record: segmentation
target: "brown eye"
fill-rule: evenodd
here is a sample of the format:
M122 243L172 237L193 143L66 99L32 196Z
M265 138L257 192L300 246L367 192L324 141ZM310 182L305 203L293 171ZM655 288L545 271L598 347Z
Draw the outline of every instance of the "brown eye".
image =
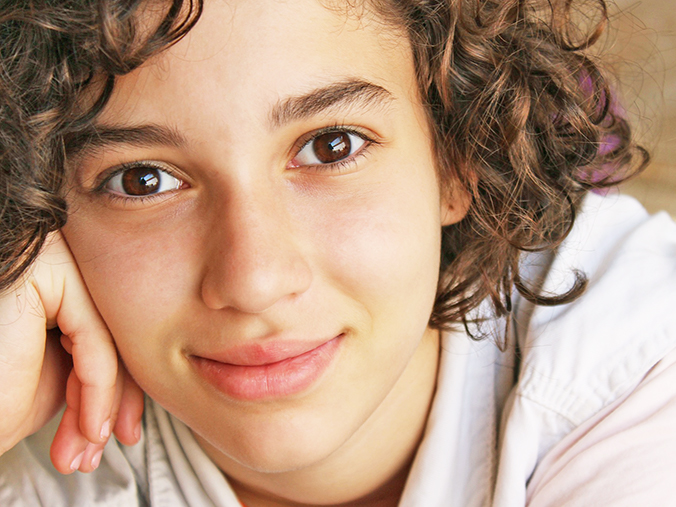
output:
M316 137L312 142L313 149L318 160L323 163L332 163L341 160L349 155L351 151L351 141L349 135L345 132L330 132Z
M367 144L367 140L362 136L348 130L332 130L327 132L321 133L305 144L291 162L292 167L315 166L327 166L327 168L344 160L349 159L357 153Z
M115 173L105 184L103 188L111 193L121 195L127 197L141 197L148 196L182 188L184 184L183 182L166 171L151 165L139 165L123 169Z
M122 187L125 194L136 196L142 196L155 193L159 187L160 183L160 179L159 170L155 168L141 167L125 170L122 176Z

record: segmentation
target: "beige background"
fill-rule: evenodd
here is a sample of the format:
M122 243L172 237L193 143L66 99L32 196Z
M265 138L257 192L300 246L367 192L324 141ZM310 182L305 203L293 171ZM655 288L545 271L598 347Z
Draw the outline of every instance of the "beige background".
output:
M637 129L641 143L649 149L653 156L651 164L641 176L621 186L621 191L635 196L641 200L650 212L666 209L676 218L676 0L619 0L610 6L611 22L609 33L601 48L609 54L608 62L611 68L619 77L623 104L627 109Z

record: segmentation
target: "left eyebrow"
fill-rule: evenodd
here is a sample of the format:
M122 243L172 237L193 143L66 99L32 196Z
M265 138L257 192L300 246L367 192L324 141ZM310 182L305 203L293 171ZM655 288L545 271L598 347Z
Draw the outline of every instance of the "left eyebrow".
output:
M293 121L303 120L318 114L330 108L341 107L349 107L357 104L378 105L385 105L395 99L387 89L373 83L360 79L347 79L311 91L305 94L286 98L274 105L270 113L270 123L272 128L278 128Z

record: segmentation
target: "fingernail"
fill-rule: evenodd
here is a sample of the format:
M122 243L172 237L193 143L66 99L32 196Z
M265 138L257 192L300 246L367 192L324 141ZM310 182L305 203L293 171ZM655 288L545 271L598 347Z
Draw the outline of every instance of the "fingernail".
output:
M141 436L141 422L139 422L135 427L134 432L134 436L137 442L140 440Z
M106 439L110 436L111 432L111 421L109 418L108 420L104 422L101 429L100 436L101 440L105 440Z
M91 463L92 468L94 469L98 468L99 465L102 457L103 451L103 449L100 449L93 457Z
M71 471L76 471L80 466L82 462L85 452L83 451L73 460L70 466Z

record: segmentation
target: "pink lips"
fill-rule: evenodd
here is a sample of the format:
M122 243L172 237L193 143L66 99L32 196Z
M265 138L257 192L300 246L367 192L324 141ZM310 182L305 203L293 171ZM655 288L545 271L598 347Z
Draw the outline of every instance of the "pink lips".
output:
M263 345L251 345L232 349L223 354L204 357L194 355L190 357L193 364L200 375L226 395L240 400L257 400L291 395L303 391L316 381L329 366L342 342L343 333L330 340L317 343L307 342L280 342Z

